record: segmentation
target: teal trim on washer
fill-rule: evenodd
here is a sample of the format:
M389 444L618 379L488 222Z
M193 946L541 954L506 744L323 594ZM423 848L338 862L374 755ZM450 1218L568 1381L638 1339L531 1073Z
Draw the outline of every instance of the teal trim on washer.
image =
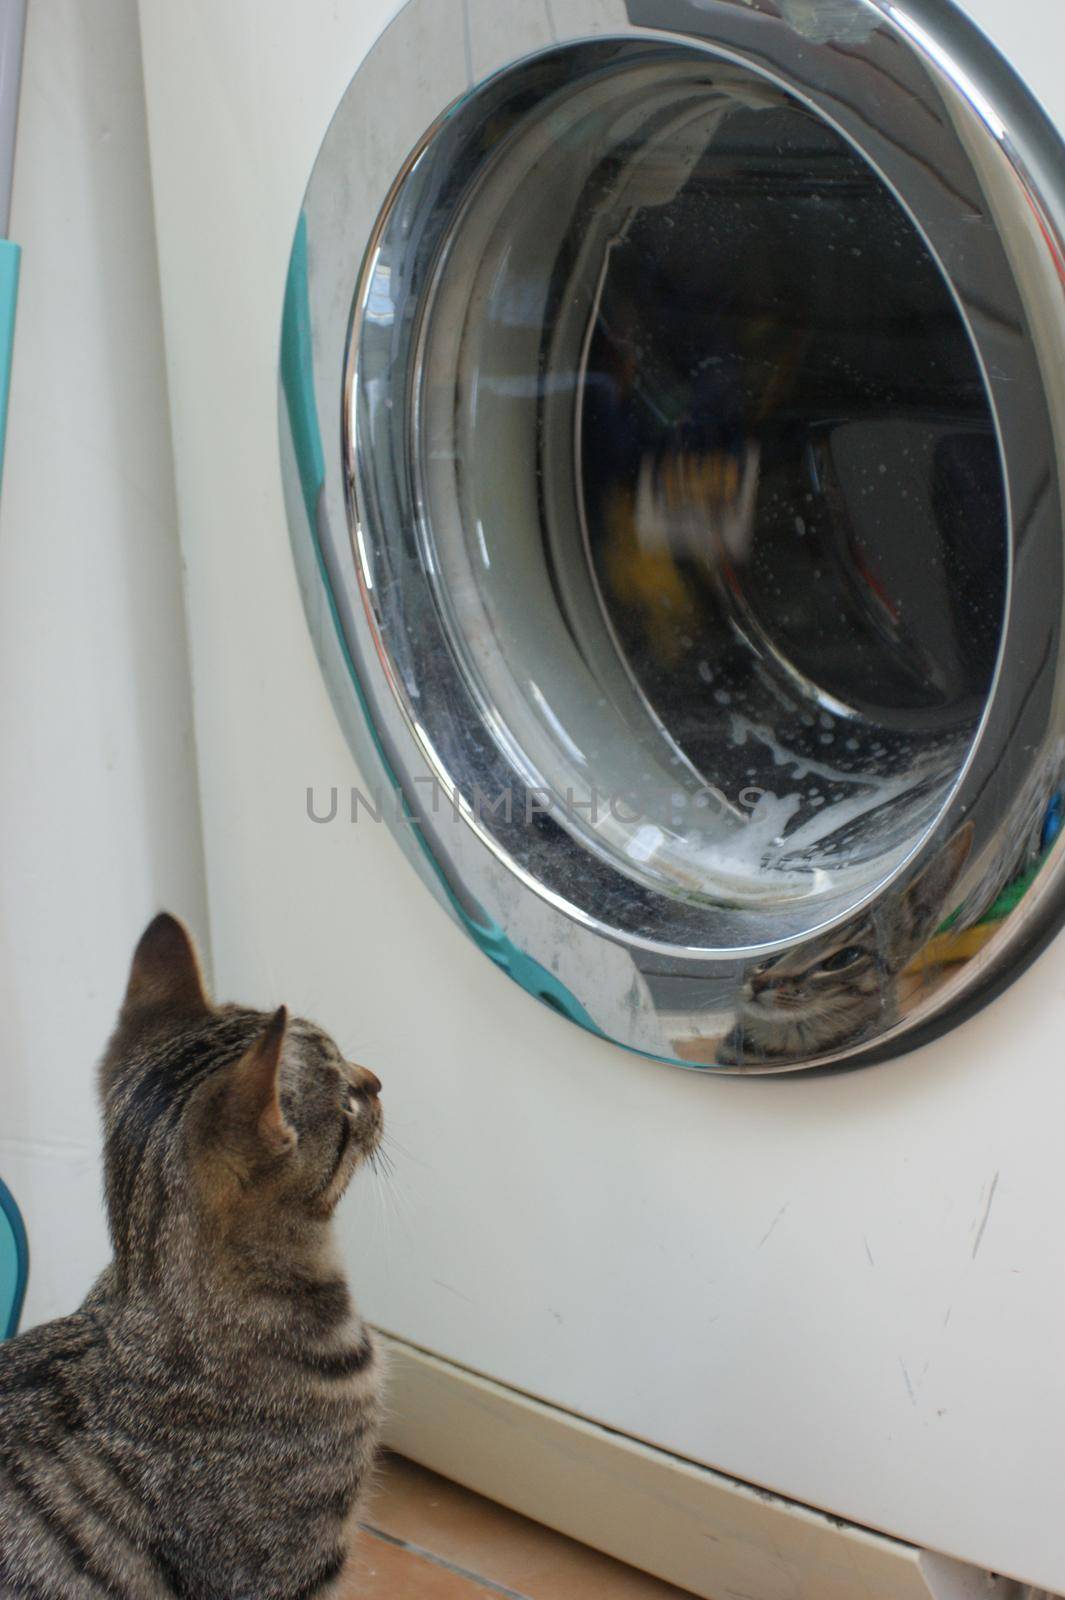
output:
M0 1179L0 1340L13 1337L18 1329L28 1273L28 1242L21 1215L12 1195Z
M484 926L475 923L456 901L445 881L444 886L458 915L470 936L482 951L498 967L535 998L602 1038L607 1037L568 988L554 975L513 943L503 929L495 923Z
M21 256L21 247L9 240L0 240L0 481L2 481L3 463L14 339Z
M531 995L599 1037L606 1037L577 999L559 979L514 944L502 927L493 922L478 923L460 903L431 849L379 739L343 629L319 537L319 510L325 475L325 462L314 390L308 287L307 234L306 217L301 214L293 244L285 290L280 357L281 381L305 510L321 582L327 599L335 635L377 755L387 779L400 798L407 821L425 859L435 875L459 924L490 960Z
M317 548L317 505L325 474L324 456L313 388L308 290L307 237L306 217L301 213L294 240L285 290L280 357L282 387L285 395L295 454L307 514Z

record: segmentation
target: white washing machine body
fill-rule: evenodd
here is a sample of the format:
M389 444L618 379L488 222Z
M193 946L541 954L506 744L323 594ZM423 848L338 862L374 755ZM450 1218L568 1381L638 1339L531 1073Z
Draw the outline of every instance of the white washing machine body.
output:
M314 649L346 654L336 594L293 558L278 437L279 344L293 236L327 123L397 7L389 0L357 5L140 0L179 491L186 564L217 993L312 1014L383 1078L397 1172L387 1196L363 1180L343 1213L342 1236L365 1310L381 1328L473 1371L693 1462L982 1567L1065 1591L1060 1485L1065 1481L1065 1166L1060 1157L1065 954L1055 942L987 1007L878 1066L804 1074L683 1072L648 1056L700 1060L646 1032L628 1036L581 1001L583 1026L529 996L478 949L447 873L425 872L402 824L373 815L375 742L346 736L366 712L352 686L347 714ZM568 34L563 5L496 0L455 33L446 63L428 20L384 73L356 80L363 136L331 203L402 148L413 151L439 117L439 72L468 88ZM1063 132L1065 21L1056 0L967 0L956 12L978 25ZM861 41L817 29L856 8L795 1L804 50L854 54ZM957 85L951 22L931 34L898 6L876 7ZM626 941L611 936L579 950L591 990L609 988ZM614 40L632 8L581 4L584 38ZM318 418L326 471L342 468L340 363L333 416ZM310 315L308 360L331 359L319 321ZM778 15L789 8L721 3L703 11ZM1054 431L1060 374L1042 371ZM851 927L832 902L818 927ZM987 129L1001 115L997 102L976 106ZM320 272L311 227L306 270Z

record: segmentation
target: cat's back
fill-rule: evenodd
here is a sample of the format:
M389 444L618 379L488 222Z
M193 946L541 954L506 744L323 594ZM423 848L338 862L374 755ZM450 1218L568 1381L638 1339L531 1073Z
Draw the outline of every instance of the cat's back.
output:
M73 1314L36 1327L0 1345L0 1479L20 1445L27 1448L52 1444L58 1430L67 1433L77 1429L83 1420L85 1391L94 1381L104 1338L100 1311L83 1307Z
M379 1373L371 1331L353 1314L340 1321L324 1350L300 1347L268 1355L243 1333L206 1341L194 1353L171 1324L164 1328L135 1308L91 1299L75 1314L32 1330L0 1348L0 1600L120 1600L171 1600L175 1594L202 1597L309 1595L325 1600L345 1569L352 1516L372 1455L376 1432Z
M39 1326L0 1347L0 1597L47 1597L51 1600L94 1600L98 1597L130 1594L150 1600L164 1600L173 1593L130 1542L128 1498L92 1436L92 1424L106 1360L106 1311L89 1304L70 1316Z

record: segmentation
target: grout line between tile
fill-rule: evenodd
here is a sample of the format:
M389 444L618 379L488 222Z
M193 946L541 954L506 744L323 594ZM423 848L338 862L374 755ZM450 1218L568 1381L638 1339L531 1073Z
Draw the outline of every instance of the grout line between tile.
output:
M360 1529L367 1534L391 1546L408 1551L456 1575L475 1583L506 1600L531 1600L529 1597L437 1555L428 1549L387 1533L367 1523L359 1523Z

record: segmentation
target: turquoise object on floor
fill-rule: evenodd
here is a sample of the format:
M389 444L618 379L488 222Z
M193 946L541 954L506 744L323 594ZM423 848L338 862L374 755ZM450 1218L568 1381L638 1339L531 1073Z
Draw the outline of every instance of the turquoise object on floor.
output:
M12 1195L0 1179L0 1339L13 1337L18 1328L25 1291L28 1263L28 1246L25 1228L20 1213Z

